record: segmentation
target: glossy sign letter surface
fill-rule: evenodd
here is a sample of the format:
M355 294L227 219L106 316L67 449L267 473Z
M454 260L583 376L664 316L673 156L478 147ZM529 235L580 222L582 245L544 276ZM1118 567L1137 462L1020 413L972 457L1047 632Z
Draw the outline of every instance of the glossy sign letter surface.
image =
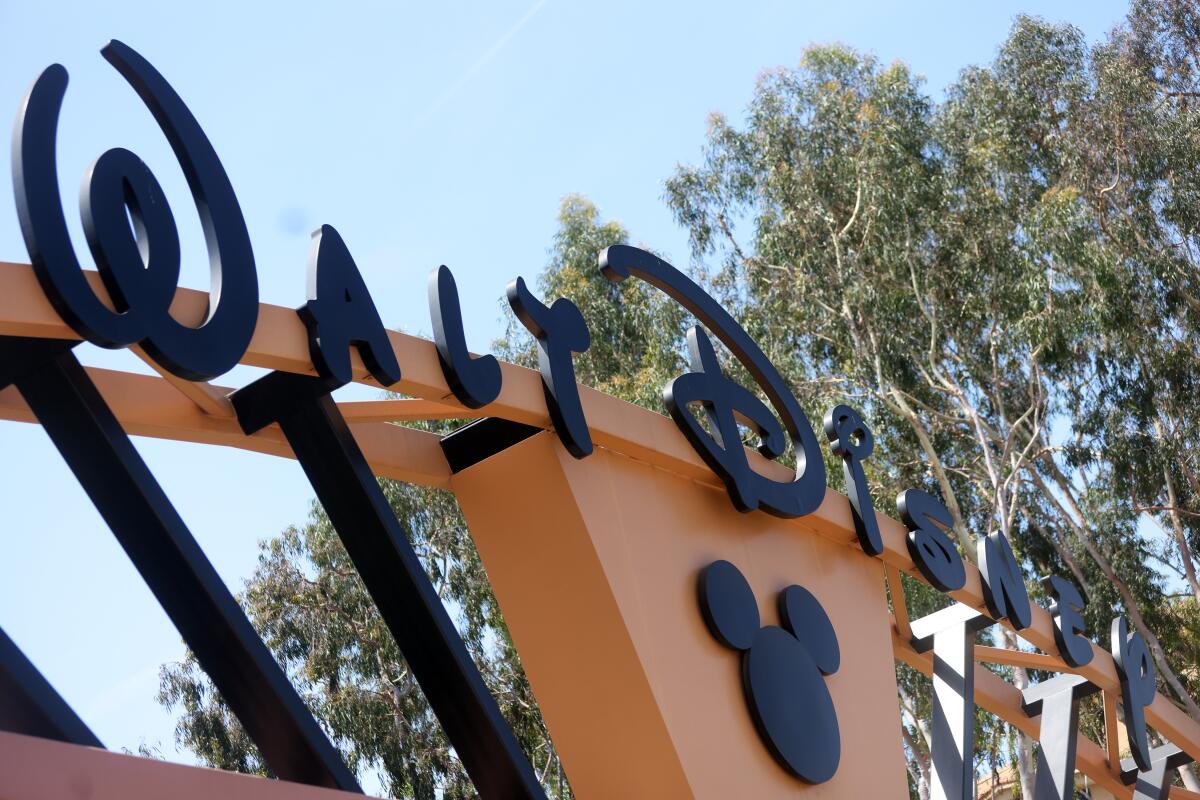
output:
M649 252L625 245L614 245L601 252L598 263L604 276L615 283L635 276L663 291L691 312L702 325L723 343L753 377L774 408L796 452L796 478L790 482L773 481L750 469L739 438L723 432L720 439L695 434L701 426L686 406L694 400L722 416L735 413L751 422L760 436L759 451L770 459L784 454L784 436L775 434L780 422L764 420L765 405L745 389L738 393L706 357L712 349L702 328L688 337L694 370L698 356L704 372L692 372L700 378L683 375L669 386L672 415L696 450L724 482L736 507L742 512L760 508L776 516L787 518L810 514L823 502L826 484L822 453L810 423L785 381L755 342L721 305L678 269Z
M122 43L114 40L101 51L137 92L168 139L188 182L209 247L211 286L208 314L196 329L179 323L168 313L180 271L179 237L160 185L139 157L124 149L109 150L94 162L86 177L82 203L85 232L114 309L108 308L89 285L71 244L59 194L55 137L68 78L65 68L53 64L38 77L27 94L18 117L13 145L13 179L21 227L36 275L54 308L81 337L109 349L140 343L157 362L175 375L193 380L207 380L230 370L246 349L257 321L258 288L253 254L243 216L229 180L207 137L173 88L144 58Z

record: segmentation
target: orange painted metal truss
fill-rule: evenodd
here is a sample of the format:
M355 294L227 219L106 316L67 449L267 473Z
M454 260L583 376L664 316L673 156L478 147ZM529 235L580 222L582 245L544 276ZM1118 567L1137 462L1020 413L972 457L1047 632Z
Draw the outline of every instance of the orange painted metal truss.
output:
M451 473L436 435L389 423L408 420L498 417L547 429L551 427L538 372L503 363L503 389L497 400L483 409L469 410L459 404L446 385L433 342L398 332L388 332L404 377L390 389L416 399L351 402L338 404L376 474L426 486L451 488ZM126 797L127 786L161 783L176 797L274 797L262 780L146 761L125 755L0 733L0 797L67 797L96 769L121 778L116 783L89 784L88 798ZM250 436L242 434L226 396L230 389L180 379L91 368L87 369L127 432L135 435L226 446L284 457L293 456L277 425ZM668 418L586 387L580 387L582 403L596 445L712 488L722 485ZM1112 657L1101 647L1086 667L1071 669L1058 656L1051 614L1035 606L1032 625L1019 635L1041 653L976 647L976 660L1080 674L1103 690L1108 728L1104 748L1080 734L1076 768L1119 798L1130 798L1131 790L1120 782L1115 709L1121 690ZM51 308L28 265L0 262L0 335L69 339L79 338ZM303 326L292 309L262 303L254 336L241 362L245 365L315 375ZM894 608L892 646L895 658L929 674L932 668L932 654L918 654L911 645L900 572L921 579L907 551L905 528L897 521L882 515L878 518L884 544L883 561ZM975 670L976 703L1036 738L1040 721L1022 713L1020 691L978 664ZM787 524L836 543L858 548L849 503L844 495L830 488L817 512ZM1147 721L1166 738L1200 761L1200 725L1160 693L1146 710ZM173 316L187 324L198 324L207 308L207 293L181 288L172 307ZM979 571L968 563L966 585L949 596L986 614ZM0 420L36 421L14 387L0 391ZM789 480L791 470L750 453L755 469L777 480ZM352 796L341 793L296 786L287 798ZM355 352L352 356L355 381L378 387ZM1200 799L1200 794L1174 788L1170 797ZM28 779L28 764L44 762L36 780ZM99 295L106 296L95 273L88 274Z

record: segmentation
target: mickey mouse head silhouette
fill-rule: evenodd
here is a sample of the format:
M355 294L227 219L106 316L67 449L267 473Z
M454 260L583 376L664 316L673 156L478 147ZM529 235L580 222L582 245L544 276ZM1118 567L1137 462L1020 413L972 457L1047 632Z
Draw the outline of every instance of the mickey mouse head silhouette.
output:
M710 632L720 643L742 653L742 677L746 701L761 738L778 761L795 776L809 783L823 783L834 776L840 760L840 732L832 698L822 676L834 674L840 666L840 650L833 626L819 601L807 590L798 585L789 586L779 594L779 613L785 628L761 625L754 593L742 573L729 561L717 560L701 571L699 582L700 605Z

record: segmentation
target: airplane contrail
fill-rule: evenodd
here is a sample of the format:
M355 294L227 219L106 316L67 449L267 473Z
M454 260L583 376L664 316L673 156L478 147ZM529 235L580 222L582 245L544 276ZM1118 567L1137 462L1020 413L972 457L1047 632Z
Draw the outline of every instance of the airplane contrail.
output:
M537 0L526 10L522 16L466 69L455 82L439 95L428 108L415 119L414 128L424 124L446 105L473 77L507 46L511 39L523 29L541 10L549 0Z

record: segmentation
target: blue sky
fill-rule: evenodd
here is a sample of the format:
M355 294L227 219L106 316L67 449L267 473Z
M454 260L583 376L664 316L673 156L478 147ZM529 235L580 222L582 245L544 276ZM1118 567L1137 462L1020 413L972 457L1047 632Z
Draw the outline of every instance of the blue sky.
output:
M1125 2L736 3L571 3L555 0L477 3L34 3L0 0L0 114L12 115L32 79L51 62L64 63L71 76L58 136L63 197L74 198L83 169L106 148L122 145L142 156L163 185L175 212L184 252L183 285L207 286L203 240L186 187L168 146L139 100L97 52L111 38L119 38L146 56L178 90L214 143L239 196L256 252L262 300L287 306L302 303L309 230L327 222L338 228L358 262L385 323L411 332L428 333L425 275L443 262L454 270L462 297L469 345L482 352L502 329L499 299L509 278L535 275L545 263L561 195L583 192L645 244L686 264L686 239L661 203L662 183L677 163L698 159L709 112L740 116L761 69L795 63L806 44L837 41L913 66L936 101L964 65L989 61L1018 12L1076 23L1093 42L1123 17ZM173 747L173 716L154 703L158 666L183 654L178 636L39 427L0 422L0 500L4 557L0 559L0 623L110 748L158 745L169 759L191 760ZM295 462L209 447L138 439L137 446L229 586L237 592L256 564L257 541L305 518L312 493ZM0 260L27 261L10 192L0 190ZM146 371L131 355L80 348L86 363ZM241 367L219 382L239 386L253 375ZM11 186L11 169L2 163L0 182Z

